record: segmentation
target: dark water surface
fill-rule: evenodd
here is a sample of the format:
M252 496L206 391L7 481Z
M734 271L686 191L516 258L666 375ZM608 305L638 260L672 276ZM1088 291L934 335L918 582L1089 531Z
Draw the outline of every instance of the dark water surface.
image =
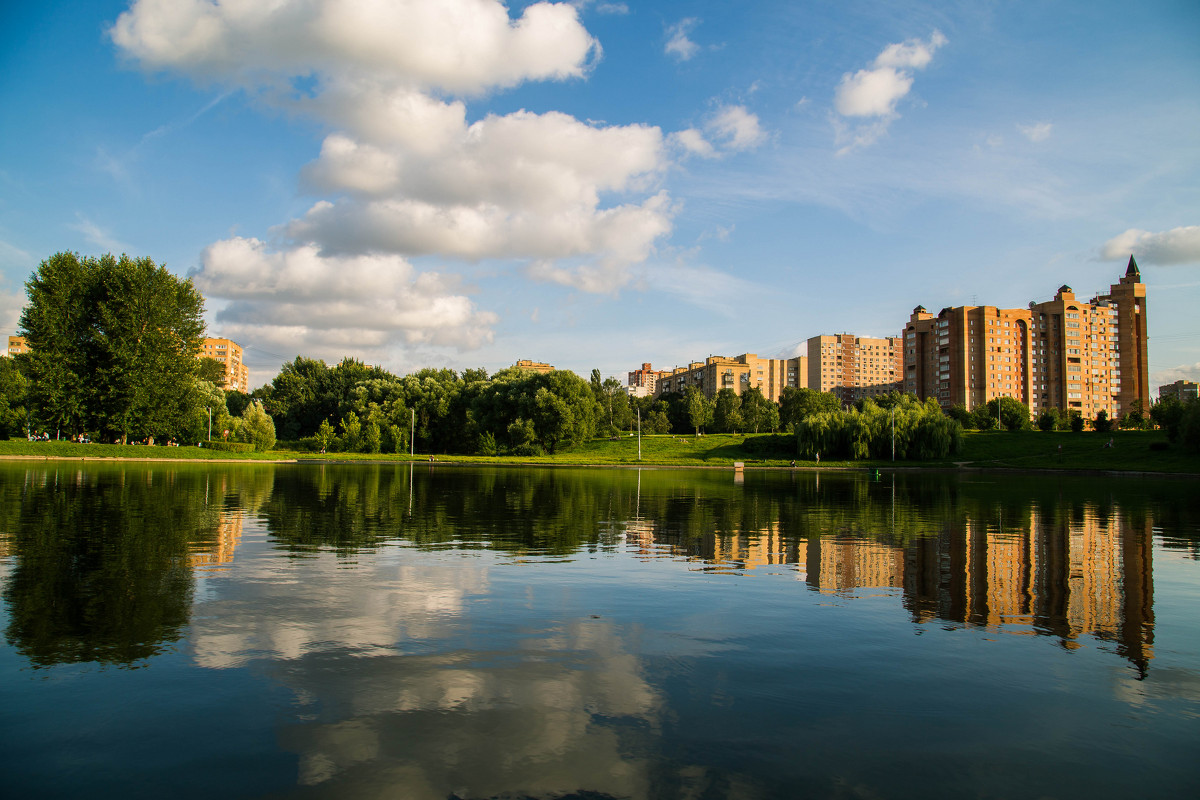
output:
M7 797L587 798L1200 797L1200 495L1195 481L1042 477L750 472L738 483L731 472L378 466L0 463L0 794Z

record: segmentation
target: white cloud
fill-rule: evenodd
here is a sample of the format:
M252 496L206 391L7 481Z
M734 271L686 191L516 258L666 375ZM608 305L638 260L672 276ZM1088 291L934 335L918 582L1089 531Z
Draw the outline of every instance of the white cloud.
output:
M1200 362L1189 364L1184 364L1151 373L1149 377L1151 386L1154 387L1153 392L1157 400L1157 387L1170 384L1180 380L1195 382L1200 381Z
M682 61L690 60L699 51L699 46L688 37L699 23L698 18L686 18L667 28L667 41L664 48L664 52Z
M722 139L727 149L738 150L751 149L764 141L767 135L760 129L758 117L746 110L742 105L722 107L706 126L714 138Z
M398 4L367 0L309 0L295 3L203 2L199 0L139 0L112 26L111 38L145 69L178 71L201 82L240 88L263 104L317 118L329 126L319 157L302 171L302 185L322 197L305 214L278 227L289 240L275 253L255 239L218 242L209 249L200 275L216 296L234 300L221 314L223 324L255 325L274 340L299 334L333 342L341 335L366 347L398 342L432 342L472 348L491 336L492 316L480 313L444 276L414 275L405 257L430 254L465 259L525 259L529 276L597 292L613 292L627 282L629 265L642 261L671 229L672 203L656 186L667 164L664 136L656 126L593 126L558 112L490 115L469 124L465 97L531 80L583 78L601 52L571 5L536 2L513 19L499 0L413 0ZM354 267L369 291L297 298L307 273L337 284L340 271ZM234 249L258 282L281 270L276 292L248 298L225 269ZM365 269L355 257L389 259L387 268ZM379 298L397 290L399 309Z
M683 150L688 154L706 158L712 158L718 155L716 150L713 146L704 136L702 132L694 128L684 130L670 134L671 143Z
M1130 229L1104 243L1101 257L1105 260L1125 260L1132 254L1140 263L1157 265L1200 264L1200 226L1185 226L1157 233L1135 229Z
M329 256L321 254L315 246L307 245L277 252L258 239L236 237L214 243L203 251L200 269L192 276L198 289L215 299L229 302L215 317L228 336L233 331L252 334L256 338L315 353L336 344L338 353L387 348L392 345L430 344L470 349L491 341L495 315L479 311L461 290L455 278L431 272L419 273L404 259L394 255Z
M721 106L704 124L703 131L691 128L671 134L670 143L687 154L707 158L714 158L722 155L722 151L740 151L754 148L766 140L766 133L761 129L758 117L746 110L744 106Z
M1044 122L1041 122L1029 125L1017 125L1018 131L1032 142L1040 142L1046 140L1051 135L1053 126L1052 123Z
M510 87L527 80L558 79L581 76L598 45L579 22L574 6L542 2L527 6L519 19L511 19L505 6L496 0L437 0L433 2L378 3L371 0L312 0L298 3L212 2L205 0L139 0L118 18L110 32L113 41L146 68L176 70L196 78L255 88L287 89L293 80L315 74L323 81L334 75L349 79L386 77L412 88L471 94L498 87Z
M889 125L899 116L896 110L897 103L910 92L914 80L912 71L925 68L931 61L934 53L948 41L940 32L935 30L928 41L913 39L889 45L878 55L870 68L844 74L835 93L834 108L841 117L862 118L863 122L852 126L841 120L834 118L837 141L842 146L839 154L871 144L886 132Z

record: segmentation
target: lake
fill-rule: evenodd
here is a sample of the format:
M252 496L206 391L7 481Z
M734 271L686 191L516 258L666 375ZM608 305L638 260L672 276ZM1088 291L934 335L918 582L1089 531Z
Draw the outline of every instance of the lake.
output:
M65 462L0 462L0 767L6 797L388 797L420 800L666 798L1182 797L1200 794L1200 499L1195 480L1020 475L627 469L490 468L447 465L118 464Z

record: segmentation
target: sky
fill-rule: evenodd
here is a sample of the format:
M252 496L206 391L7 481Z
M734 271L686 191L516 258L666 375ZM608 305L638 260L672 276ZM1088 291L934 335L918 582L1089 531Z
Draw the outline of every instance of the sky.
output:
M646 361L663 370L715 355L802 356L807 338L822 334L899 335L914 306L1017 306L1050 299L1064 283L1086 298L1108 290L1134 254L1147 287L1151 385L1200 377L1200 11L1195 0L886 2L640 2L502 3L489 0L169 0L49 2L3 5L0 23L0 328L16 332L28 277L55 252L145 255L195 283L205 297L208 331L242 343L253 387L265 384L297 354L335 363L348 355L402 374L426 367L501 369L523 358L620 378Z

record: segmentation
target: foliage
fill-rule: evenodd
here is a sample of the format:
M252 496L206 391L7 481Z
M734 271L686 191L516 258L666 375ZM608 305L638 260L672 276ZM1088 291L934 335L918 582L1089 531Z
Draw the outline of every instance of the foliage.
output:
M1075 433L1082 433L1085 427L1085 422L1080 412L1076 411L1071 411L1069 414L1069 426L1071 431Z
M336 438L336 434L334 429L327 419L324 419L318 428L315 437L321 453L326 453Z
M741 411L742 399L732 388L724 388L719 390L714 400L713 421L713 430L720 433L733 433L740 432L743 428L744 423Z
M22 373L17 358L0 358L0 439L26 436L27 406L28 381Z
M742 395L742 403L741 412L745 425L755 433L774 430L779 425L779 412L775 404L765 398L760 388L756 386L748 388Z
M212 357L205 356L198 359L198 379L209 382L219 387L224 388L227 375L226 367L224 363Z
M1134 399L1131 403L1128 412L1120 419L1119 428L1126 430L1137 430L1148 429L1151 419L1146 413L1143 408L1141 399Z
M1039 430L1048 432L1051 431L1062 430L1067 427L1068 422L1058 407L1049 407L1043 409L1039 414L1037 421L1037 426Z
M704 428L713 422L714 402L709 398L698 388L694 386L688 386L684 393L688 419L691 426L698 435Z
M838 411L841 407L841 403L835 395L808 388L785 387L781 392L779 413L780 425L785 429L794 429L797 424L807 417L820 413Z
M204 448L219 451L237 453L249 453L255 451L255 446L252 442L228 441L213 440L215 441L205 443Z
M1194 453L1200 452L1200 400L1191 400L1186 405L1179 424L1179 440L1185 450Z
M274 423L270 416L265 412L260 402L252 402L243 412L239 429L240 438L253 444L258 451L263 452L270 451L276 444L276 432Z
M25 336L31 350L27 361L31 408L37 424L68 432L98 431L102 437L123 442L148 437L181 437L194 426L197 403L198 354L203 333L203 300L190 281L180 279L148 258L82 257L73 253L58 253L42 263L26 284L29 301L22 313L19 332Z
M1180 432L1180 428L1185 410L1185 406L1176 396L1170 396L1162 399L1151 408L1150 415L1154 425L1165 431L1169 442L1176 442Z
M1113 426L1113 422L1108 417L1107 411L1101 409L1092 423L1093 429L1097 432L1102 433L1106 433L1112 430Z
M900 396L890 409L881 408L869 399L848 411L823 412L804 419L796 428L796 438L799 455L815 459L820 455L827 458L874 459L891 459L894 446L895 459L935 460L960 450L962 445L962 428L960 423L944 415L934 399L921 403L911 396Z

